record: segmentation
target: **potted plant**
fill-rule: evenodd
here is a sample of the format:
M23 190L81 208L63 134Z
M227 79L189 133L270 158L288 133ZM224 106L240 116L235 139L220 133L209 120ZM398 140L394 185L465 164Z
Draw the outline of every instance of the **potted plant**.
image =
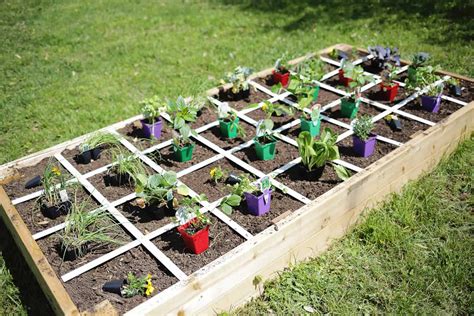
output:
M247 67L237 66L234 71L226 74L225 78L221 80L221 84L231 83L232 85L231 91L233 94L233 100L239 100L248 98L250 94L250 87L248 83L249 76L252 74L253 70Z
M344 73L350 80L348 83L349 88L352 90L351 94L341 99L341 117L353 118L356 116L360 102L361 93L360 91L363 86L368 83L374 80L372 76L368 76L364 74L364 69L360 66L355 66L350 63L344 63Z
M405 82L406 86L404 87L409 91L420 91L424 89L426 90L421 97L421 104L424 109L430 112L437 113L439 110L441 99L442 94L444 87L443 83L435 84L436 82L441 80L441 77L435 73L439 70L439 66L426 66L417 68L416 72L413 78L408 77Z
M195 102L187 103L183 96L178 96L177 100L168 100L165 108L167 113L170 117L172 124L174 130L178 130L184 125L191 122L195 122L197 118L197 113L200 109L198 105L197 107Z
M181 126L178 131L174 130L173 145L173 150L175 155L175 159L180 162L184 162L188 161L192 159L193 151L195 147L195 144L190 138L191 135L197 135L195 131L189 127L186 123L185 125Z
M301 111L300 123L300 127L301 131L308 131L312 137L318 136L320 132L321 118L320 112L321 108L321 104L316 104L311 108L311 112L309 113L305 111L306 107L309 105L298 103L298 107Z
M277 142L275 138L272 134L273 125L273 121L269 119L261 120L257 123L256 133L256 137L254 139L255 148L257 157L261 160L270 160L274 159L276 150L276 142Z
M276 84L280 83L283 87L287 87L290 77L290 73L289 68L287 62L289 61L285 53L283 56L276 60L275 64L274 65L274 69L272 72L273 80L275 84Z
M426 66L428 62L431 58L429 54L424 52L419 52L412 56L412 62L409 66L407 71L408 75L408 80L415 82L416 80L416 73L418 68Z
M371 133L374 127L371 116L365 115L357 119L352 122L352 126L354 134L353 137L353 150L360 156L366 158L372 155L375 149L376 143L376 135Z
M344 180L350 177L350 173L342 166L332 163L333 160L339 159L339 151L336 144L337 138L337 134L333 132L330 128L325 128L321 134L320 140L315 140L309 132L304 131L300 133L297 139L298 148L303 166L306 168L307 172L304 176L310 179L315 179L316 180L320 178L324 170L327 163L331 163L335 170L337 175L343 180Z
M278 116L293 115L294 111L293 108L287 105L277 102L273 103L267 100L260 102L264 104L262 104L261 109L265 114L266 119L271 119L272 116ZM250 105L246 107L248 108L256 108L261 104L259 103L255 103Z
M90 136L88 139L79 146L80 153L78 159L81 163L86 164L90 163L91 159L95 160L99 159L102 149L111 148L120 144L119 138L115 135L110 133L103 133L99 132Z
M369 53L375 57L371 61L372 66L381 69L385 69L386 66L394 64L395 66L400 67L400 56L397 48L390 49L389 47L376 46L374 47L369 46L368 49Z
M107 176L106 181L108 185L119 186L129 184L136 183L137 175L145 173L145 168L143 164L139 158L119 148L115 148L112 152L112 158L113 162L110 168L108 168L106 176Z
M152 211L157 211L157 208L165 207L169 215L174 215L176 207L178 206L178 201L174 193L176 193L186 197L189 193L189 189L184 185L178 185L178 182L176 173L172 171L167 171L161 174L155 174L148 176L140 173L137 177L137 184L135 190L137 198L135 201L136 205L143 209L148 206L153 206Z
M449 87L449 90L451 94L458 97L462 96L462 88L461 88L459 80L456 79L451 77L447 82Z
M71 205L66 188L66 183L64 175L59 165L50 160L44 170L43 175L41 178L41 182L43 186L43 192L39 199L38 199L41 212L46 217L54 219L63 214L67 214L69 212Z
M312 58L307 58L296 66L296 72L291 75L291 80L287 90L297 97L297 103L310 103L317 100L320 88L318 81L322 79L325 73L324 68L324 62L318 57L314 57Z
M150 296L154 292L155 288L153 287L151 274L142 277L138 277L130 272L128 274L126 279L116 280L112 280L105 283L102 289L107 292L118 294L125 298L130 298L138 295L145 296Z
M143 136L146 138L151 138L158 139L161 137L162 127L163 124L160 115L165 109L165 107L162 102L158 96L153 96L152 98L146 99L140 102L141 109L144 119L141 120Z
M248 180L244 185L244 194L247 206L247 209L249 213L255 216L262 216L270 211L272 191L270 181L268 177L264 177L256 184L252 184ZM241 186L244 179L242 179Z
M239 119L236 112L231 109L228 105L228 103L223 103L218 105L218 118L220 131L221 135L227 138L232 139L238 136L242 138L246 137L245 131L239 123Z
M205 251L209 246L209 226L211 222L209 217L200 212L200 207L198 203L202 198L200 195L199 197L189 198L182 202L182 206L179 207L176 213L176 220L181 225L176 228L183 239L185 246L195 254L199 254Z
M98 247L102 247L107 244L121 244L116 238L120 235L116 228L118 224L114 222L106 210L100 210L90 211L90 205L87 203L72 203L71 211L67 216L65 222L65 226L59 235L60 237L60 252L63 260L74 260L87 254L90 250Z
M398 93L399 85L395 80L398 76L397 72L398 68L394 67L390 64L386 64L385 69L382 71L381 76L380 90L383 95L383 99L388 101L393 102Z

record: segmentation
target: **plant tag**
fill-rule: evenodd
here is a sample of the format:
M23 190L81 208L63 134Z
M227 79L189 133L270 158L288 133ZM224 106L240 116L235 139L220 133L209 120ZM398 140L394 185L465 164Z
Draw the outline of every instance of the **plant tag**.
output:
M167 201L171 201L173 198L173 194L172 190L168 190L170 191L167 191L166 196Z
M180 225L183 225L190 221L192 218L192 214L189 213L186 207L179 207L176 211L176 215L175 215L177 220Z
M66 202L70 200L69 199L68 194L66 190L62 190L60 191L59 192L60 198L62 202Z
M218 113L220 118L222 118L226 117L229 112L230 112L230 108L227 102L223 102L225 103L220 103L218 106Z
M271 184L269 176L264 176L260 181L260 190L263 192L271 187Z

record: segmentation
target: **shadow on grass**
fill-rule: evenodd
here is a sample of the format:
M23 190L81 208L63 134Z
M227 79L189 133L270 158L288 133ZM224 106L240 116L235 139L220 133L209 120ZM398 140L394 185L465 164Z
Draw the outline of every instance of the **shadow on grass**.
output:
M259 12L278 13L286 17L287 23L282 26L283 30L288 32L309 29L316 24L332 25L341 24L346 24L350 27L352 21L370 19L368 30L379 30L397 23L404 24L408 27L417 27L421 25L438 30L435 35L431 34L423 40L437 44L455 43L461 41L472 41L474 37L471 30L474 26L474 2L461 0L441 1L421 0L417 1L407 0L378 0L360 1L356 5L344 0L301 0L297 1L291 0L213 0L212 2L221 4L238 6L242 10Z

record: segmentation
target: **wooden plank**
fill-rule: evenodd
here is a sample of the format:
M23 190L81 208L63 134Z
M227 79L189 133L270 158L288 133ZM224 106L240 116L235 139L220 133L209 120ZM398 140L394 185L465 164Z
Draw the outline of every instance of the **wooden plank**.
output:
M60 280L58 278L39 247L32 237L30 232L17 211L11 202L2 186L0 186L0 214L26 261L34 274L39 284L46 296L55 313L59 315L79 315L79 311L66 291Z
M453 151L460 140L470 135L474 129L474 101L467 106L456 112L438 125L432 127L341 185L321 196L309 205L295 212L280 223L278 234L268 229L253 239L251 243L242 244L214 266L208 268L207 273L193 276L181 285L181 290L177 290L165 300L156 302L153 298L133 310L129 314L151 315L155 312L165 313L210 314L222 309L226 310L235 305L243 302L256 293L252 281L256 274L266 278L295 260L301 260L325 250L332 240L341 236L355 222L362 211L383 200L387 194L399 191L405 183L432 169L444 155Z

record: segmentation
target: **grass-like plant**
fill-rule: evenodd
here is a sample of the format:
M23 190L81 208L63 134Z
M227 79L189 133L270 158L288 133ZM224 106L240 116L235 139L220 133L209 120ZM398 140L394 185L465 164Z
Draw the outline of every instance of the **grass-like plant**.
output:
M364 115L353 121L353 129L354 133L360 140L365 141L368 139L374 127L374 123L372 121L372 117L368 115Z
M132 179L136 184L137 180L137 176L141 174L146 174L146 170L142 162L138 157L131 154L120 148L114 148L112 151L112 165L107 171L108 174L115 174L118 178L128 180L128 182Z
M103 132L99 132L92 135L85 141L80 145L80 150L83 152L93 149L101 147L105 147L110 148L120 145L120 141L118 136L114 134Z
M330 128L325 128L321 134L320 140L315 140L308 131L301 132L296 140L297 142L300 155L303 164L309 172L310 172L318 168L324 167L327 163L340 158L338 147L336 144L337 138L337 134L333 132ZM332 163L333 166L338 176L344 180L350 177L349 172L342 166Z
M78 257L84 256L88 248L93 247L93 248L103 246L107 244L119 244L119 230L117 230L118 224L112 219L107 211L101 209L89 212L90 208L90 204L86 202L78 203L76 200L72 205L70 211L65 220L65 226L63 230L60 234L61 246L63 259L67 251L74 251Z
M66 182L63 170L62 169L59 164L52 159L50 159L44 170L41 180L43 187L44 191L41 197L42 203L45 203L49 206L57 206L62 202L60 192L66 188Z
M121 291L121 295L126 298L130 298L137 295L146 296L150 296L155 290L152 284L152 278L151 274L146 275L148 276L138 277L130 272L127 276L126 284L123 287Z
M249 76L254 72L251 68L239 66L235 68L233 72L231 72L227 73L223 79L221 80L221 84L230 83L232 84L232 93L236 94L242 91L246 91L250 88L248 82Z

